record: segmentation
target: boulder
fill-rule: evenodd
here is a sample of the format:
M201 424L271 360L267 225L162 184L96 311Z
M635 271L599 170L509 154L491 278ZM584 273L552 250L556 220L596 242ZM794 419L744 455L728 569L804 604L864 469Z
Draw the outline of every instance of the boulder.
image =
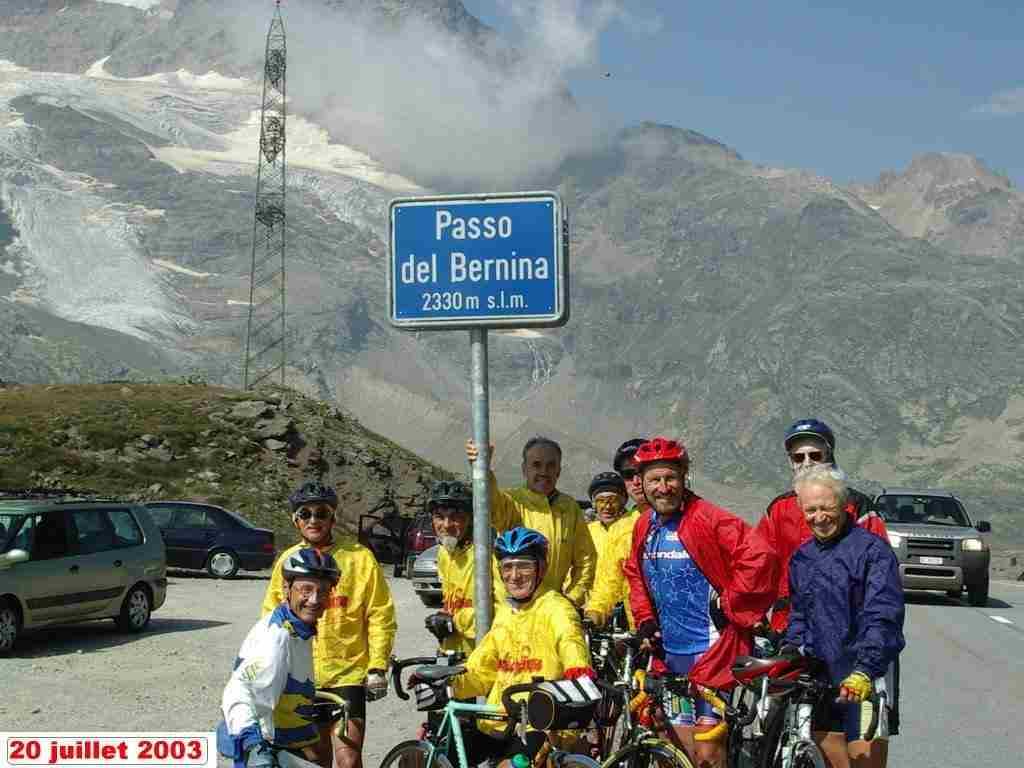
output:
M288 447L288 443L272 438L268 438L263 441L263 446L270 451L278 451L286 449Z
M255 426L256 435L260 439L275 438L279 438L286 435L294 429L294 422L285 416L275 415L274 418L258 421Z
M149 450L148 455L149 457L166 463L172 461L174 457L172 452L165 444L161 444L156 447Z
M266 416L272 416L275 409L265 401L243 401L236 404L227 414L227 418L233 421L251 421Z

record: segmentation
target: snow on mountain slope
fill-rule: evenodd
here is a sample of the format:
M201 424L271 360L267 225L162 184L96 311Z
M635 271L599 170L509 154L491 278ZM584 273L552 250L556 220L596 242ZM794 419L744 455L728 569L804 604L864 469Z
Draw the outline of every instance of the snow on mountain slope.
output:
M0 61L0 198L19 235L4 258L5 271L16 273L20 284L8 298L40 307L60 317L118 330L148 340L196 333L197 327L178 291L179 281L197 272L176 270L147 244L146 229L164 216L160 204L147 208L132 198L132 178L119 184L59 166L41 145L48 126L31 126L12 103L21 96L60 110L72 110L85 120L107 124L124 136L125 143L143 144L155 159L184 174L237 178L243 188L253 183L259 132L259 86L243 79L224 77L213 71L198 76L184 70L131 79L117 78L106 72L101 59L83 75L32 71ZM288 125L289 186L313 193L337 218L380 231L384 201L391 195L421 190L414 182L387 171L366 154L330 141L327 131L299 115L291 115Z

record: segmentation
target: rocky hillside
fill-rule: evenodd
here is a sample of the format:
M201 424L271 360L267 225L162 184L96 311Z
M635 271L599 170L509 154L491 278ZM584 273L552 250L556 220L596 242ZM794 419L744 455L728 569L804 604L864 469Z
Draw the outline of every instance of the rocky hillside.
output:
M1009 179L993 171L977 158L968 155L931 153L914 158L905 171L884 173L874 185L856 186L855 191L887 221L906 236L923 239L954 252L996 258L1024 259L1024 248L1020 245L1024 231L1024 194L1014 188Z
M0 386L0 488L72 488L140 500L173 499L208 501L237 511L256 523L276 530L280 543L295 538L285 499L305 479L321 476L339 489L342 525L354 531L361 513L387 502L404 515L418 512L431 481L451 475L363 427L355 418L335 407L288 390L270 389L254 393L196 384L111 384L99 385Z

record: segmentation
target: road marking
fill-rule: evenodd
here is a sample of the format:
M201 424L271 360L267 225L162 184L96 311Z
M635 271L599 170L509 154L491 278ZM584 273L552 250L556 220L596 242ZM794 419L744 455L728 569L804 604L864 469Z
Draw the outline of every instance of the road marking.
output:
M1010 625L1012 625L1015 623L1013 621L1007 618L1002 616L991 615L988 617L999 623Z

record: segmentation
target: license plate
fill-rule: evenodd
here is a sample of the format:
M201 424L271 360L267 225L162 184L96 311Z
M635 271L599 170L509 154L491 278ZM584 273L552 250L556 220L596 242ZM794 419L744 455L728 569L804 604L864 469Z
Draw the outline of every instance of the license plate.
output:
M941 557L931 557L924 556L920 557L921 564L934 565L942 565L944 561Z

